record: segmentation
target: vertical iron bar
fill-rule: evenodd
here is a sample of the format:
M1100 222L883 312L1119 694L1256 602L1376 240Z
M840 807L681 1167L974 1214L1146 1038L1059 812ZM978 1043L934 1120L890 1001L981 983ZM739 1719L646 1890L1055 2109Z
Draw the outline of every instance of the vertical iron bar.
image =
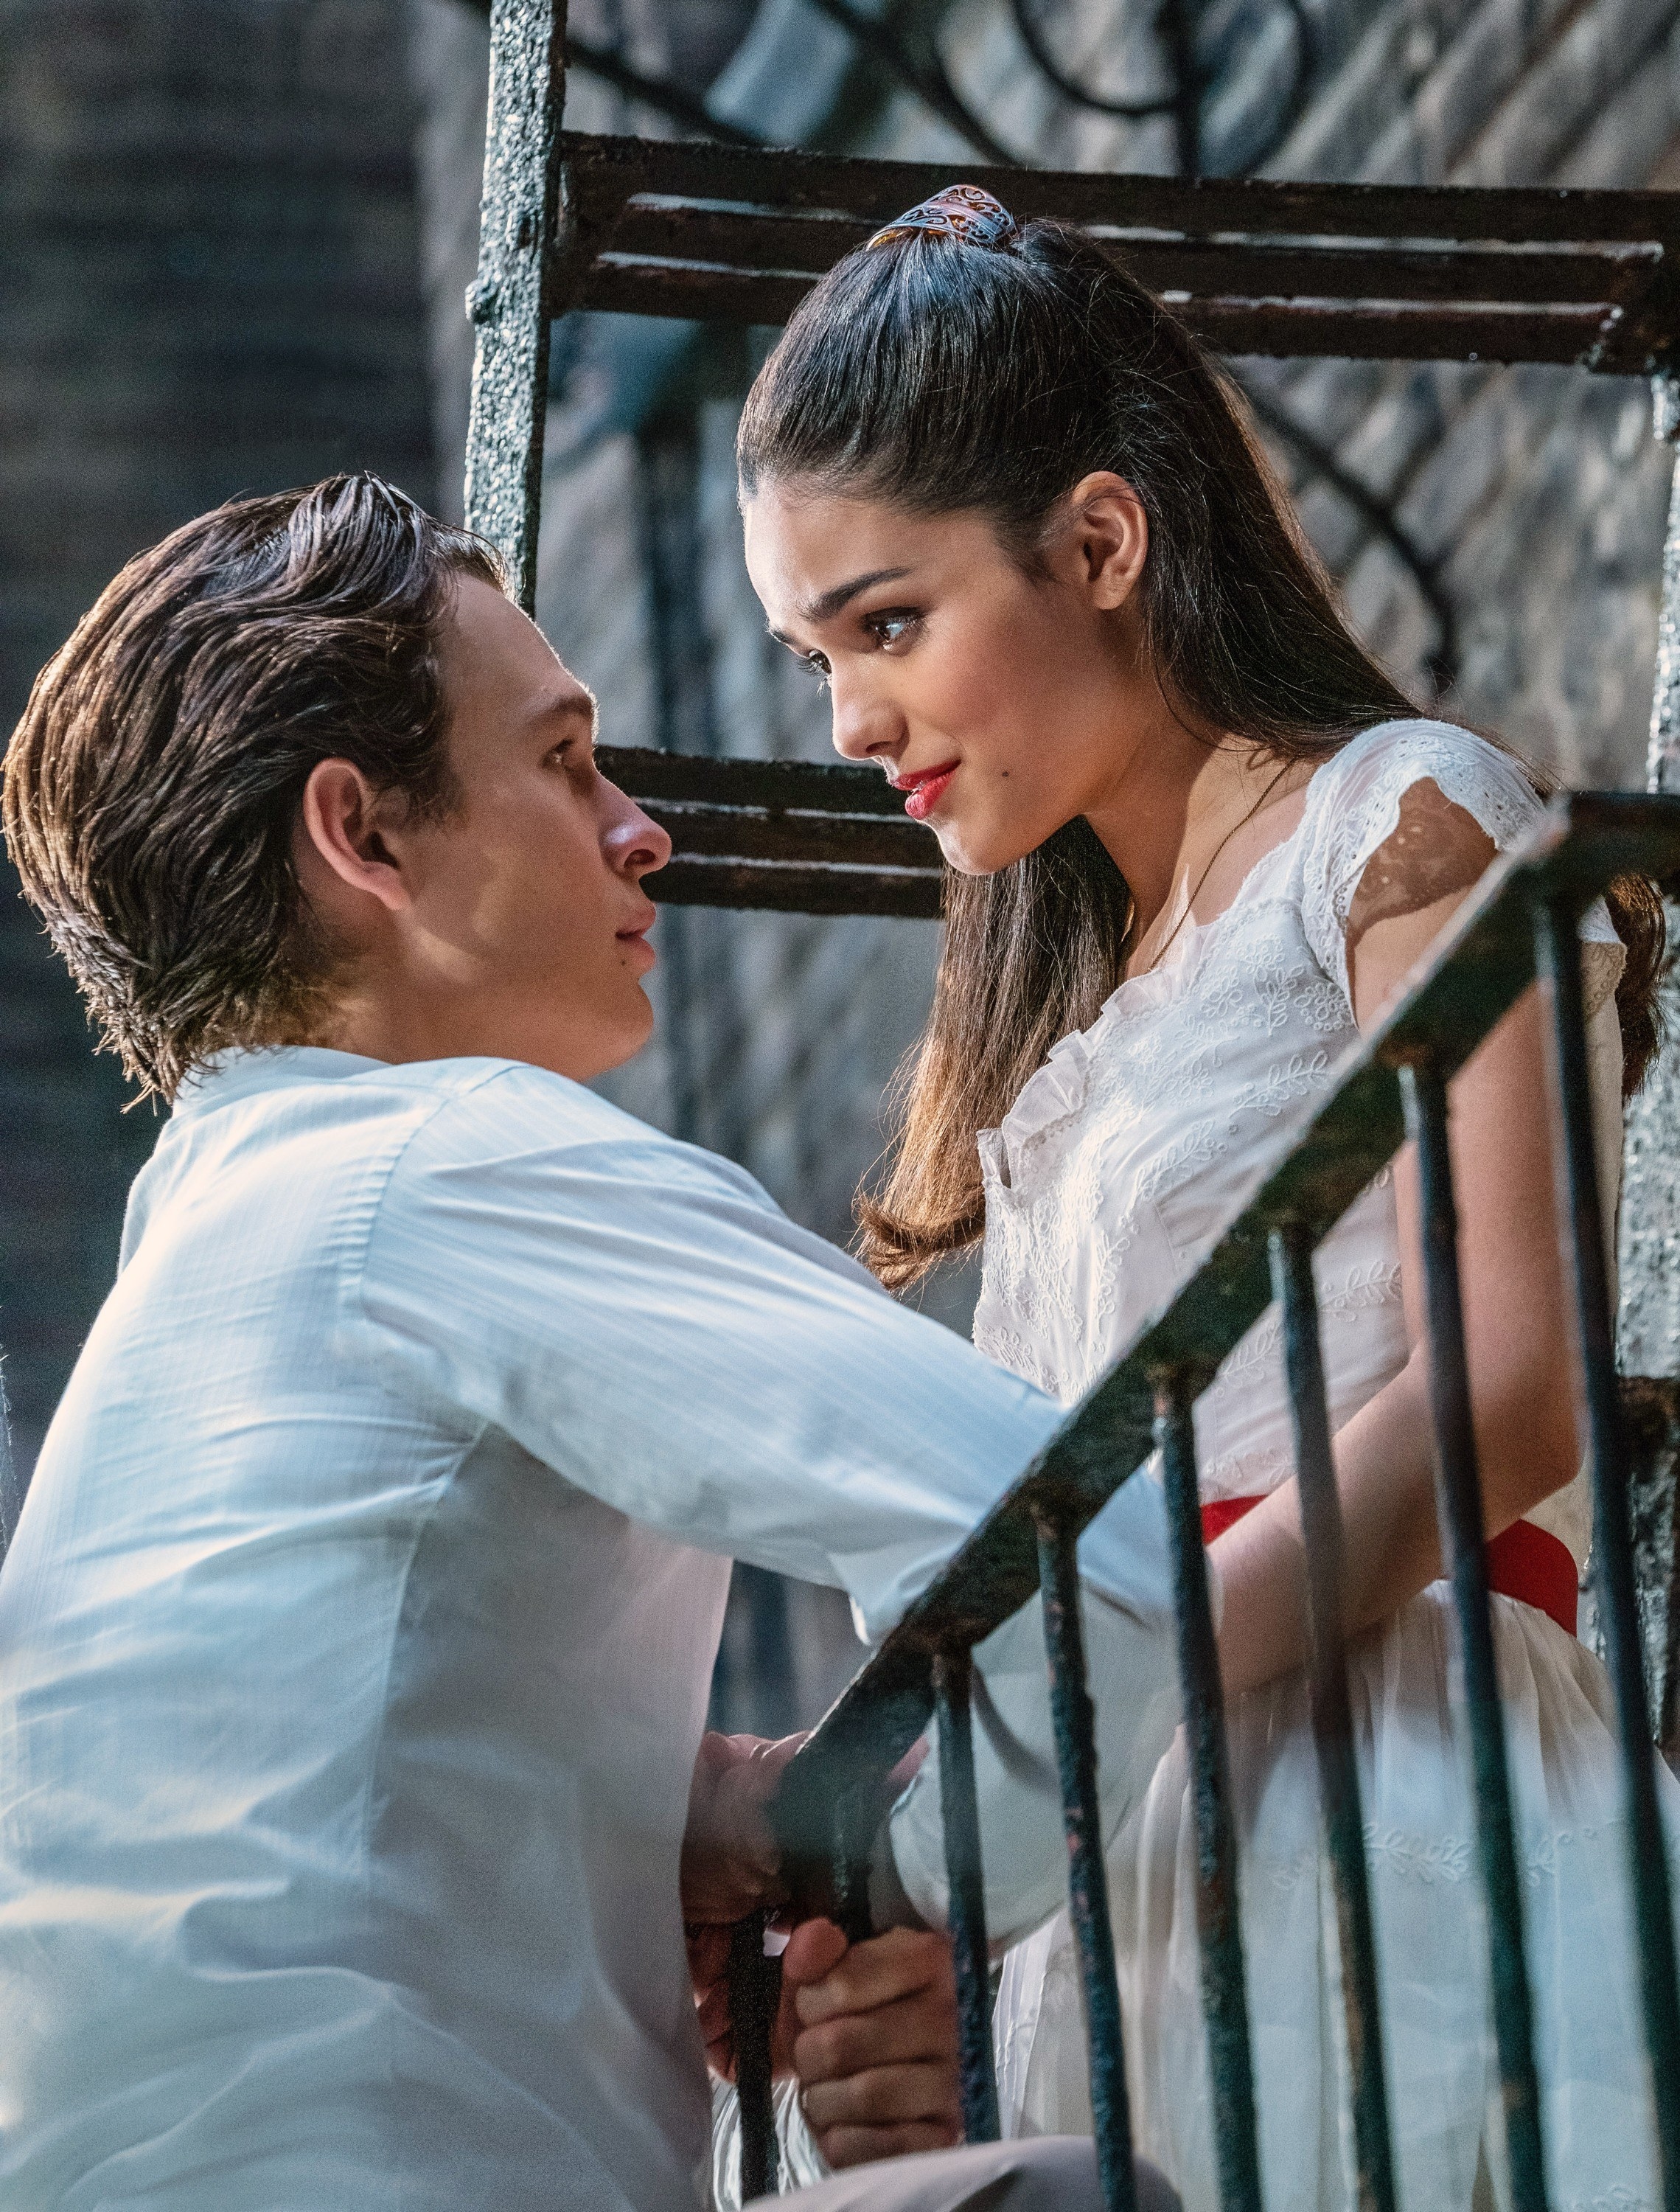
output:
M865 1828L864 1808L856 1792L842 1796L834 1808L832 1869L835 1923L851 1943L866 1941L874 1932L869 1895L870 1847L872 1838ZM872 1799L869 1808L871 1815L875 1809Z
M1196 47L1194 0L1164 0L1156 22L1167 52L1173 87L1173 117L1175 168L1179 176L1191 181L1200 176L1202 79Z
M1672 1384L1680 1378L1680 963L1670 958L1659 980L1657 1009L1663 1040L1643 1082L1626 1107L1619 1231L1618 1359L1622 1375ZM1649 1507L1650 1533L1636 1543L1635 1582L1647 1638L1654 1732L1671 1757L1680 1757L1680 1522L1661 1494L1662 1478L1654 1466L1635 1475L1636 1529L1641 1504ZM1670 450L1673 471L1662 564L1658 644L1647 764L1647 790L1656 795L1680 794L1680 380L1665 371L1652 378L1654 434ZM1670 882L1664 900L1670 948L1680 944L1680 885Z
M1659 1812L1635 1576L1628 1459L1616 1370L1602 1206L1597 1170L1580 951L1574 914L1563 902L1549 902L1536 910L1537 959L1550 1004L1550 1060L1560 1140L1557 1148L1559 1211L1574 1279L1581 1396L1593 1480L1595 1552L1601 1625L1617 1705L1625 1780L1635 1946L1639 1962L1665 2212L1680 2212L1680 2003L1670 1879Z
M1546 2197L1537 2081L1533 2052L1531 1996L1525 1964L1520 1885L1489 1608L1483 1518L1465 1339L1445 1083L1432 1060L1409 1062L1399 1070L1408 1135L1416 1146L1420 1186L1437 1505L1442 1547L1453 1583L1463 1667L1481 1873L1488 1914L1494 2025L1501 2069L1512 2203L1515 2212L1545 2212Z
M1647 789L1656 794L1680 791L1680 380L1672 371L1661 371L1652 379L1653 428L1659 441L1675 448L1676 457L1664 550L1656 670L1648 739Z
M1171 1373L1156 1381L1155 1435L1162 1462L1174 1571L1180 1671L1190 1754L1197 1845L1197 1895L1203 2005L1206 2025L1221 2198L1225 2212L1258 2212L1262 2204L1238 1889L1238 1864L1220 1667L1208 1583L1193 1431L1194 1390L1188 1377Z
M560 187L560 124L565 89L565 0L493 0L487 142L478 269L467 299L476 336L467 456L465 510L468 526L488 538L502 554L520 606L533 611L551 324L551 269Z
M1361 2212L1395 2212L1396 2201L1378 1983L1345 1655L1342 1594L1343 1562L1342 1523L1335 1475L1310 1236L1293 1222L1271 1231L1272 1283L1282 1309L1307 1577L1312 1656L1309 1674L1312 1721L1337 1910Z
M936 1654L932 1668L940 1773L941 1809L950 1901L949 1929L953 1942L958 2002L960 2083L965 2138L969 2142L997 2141L1000 2130L991 2017L988 1948L971 1717L972 1655L964 1648Z
M1114 1947L1110 1916L1099 1796L1093 1707L1087 1686L1080 1607L1076 1537L1040 1516L1036 1525L1052 1724L1064 1802L1064 1822L1070 1861L1070 1917L1077 1946L1089 2052L1093 2116L1100 2176L1107 2212L1138 2212Z
M728 1974L741 2126L743 2203L775 2192L778 2185L779 2160L773 2112L772 2035L780 1995L780 1961L765 1957L763 1946L767 1915L761 1911L748 1916L732 1932Z

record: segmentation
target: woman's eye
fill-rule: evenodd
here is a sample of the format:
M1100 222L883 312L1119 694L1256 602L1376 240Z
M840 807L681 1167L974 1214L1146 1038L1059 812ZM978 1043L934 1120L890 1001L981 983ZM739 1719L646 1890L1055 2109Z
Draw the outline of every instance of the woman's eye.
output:
M889 647L900 643L912 632L919 618L915 613L907 611L890 611L868 617L866 626L878 644Z
M826 686L831 672L830 665L825 655L815 651L801 656L803 665L821 685Z

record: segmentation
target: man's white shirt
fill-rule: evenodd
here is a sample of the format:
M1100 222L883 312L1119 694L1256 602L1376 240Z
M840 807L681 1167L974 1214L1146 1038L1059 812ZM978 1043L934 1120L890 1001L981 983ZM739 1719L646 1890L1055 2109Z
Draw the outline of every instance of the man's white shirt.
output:
M705 2163L709 2101L679 1922L678 1847L732 1558L847 1589L870 1635L882 1635L1056 1426L1061 1410L937 1326L896 1306L849 1259L790 1222L742 1170L651 1130L559 1076L485 1059L405 1066L295 1048L228 1056L189 1086L132 1193L119 1273L51 1429L0 1587L0 2202L11 2212L167 2206L170 2212L679 2212ZM1127 1484L1082 1545L1095 1672L1125 1690L1103 1740L1104 1794L1116 1819L1146 1784L1172 1705L1168 1582L1159 1494L1145 1479ZM1060 1895L1054 1778L1046 1765L1042 1644L1034 1607L982 1649L980 1786L995 1933L1042 1918ZM925 1769L895 1816L895 1851L913 1898L938 1907L937 1778Z

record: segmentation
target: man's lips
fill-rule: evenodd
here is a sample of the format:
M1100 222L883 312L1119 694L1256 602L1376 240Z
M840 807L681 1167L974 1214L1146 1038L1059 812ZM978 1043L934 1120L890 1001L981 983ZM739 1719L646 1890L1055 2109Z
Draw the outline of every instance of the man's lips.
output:
M889 775L894 787L907 793L906 814L914 820L925 820L941 799L960 763L953 761L930 769Z

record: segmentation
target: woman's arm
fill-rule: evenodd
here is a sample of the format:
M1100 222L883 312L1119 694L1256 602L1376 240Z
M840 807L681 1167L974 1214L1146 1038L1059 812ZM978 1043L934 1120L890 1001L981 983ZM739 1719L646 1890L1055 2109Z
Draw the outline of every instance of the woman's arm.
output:
M1549 1090L1538 994L1531 988L1483 1043L1451 1087L1451 1146L1459 1229L1459 1247L1475 1425L1487 1532L1495 1535L1570 1480L1579 1462L1574 1372L1554 1193ZM1410 1358L1404 1368L1343 1426L1334 1443L1345 1543L1344 1623L1350 1635L1391 1614L1443 1571L1434 1514L1416 1169L1410 1146L1395 1164ZM1255 1686L1303 1663L1307 1655L1305 1556L1296 1482L1292 1479L1211 1547L1224 1591L1220 1653L1228 1694ZM1367 1029L1462 900L1457 889L1410 913L1375 913L1358 937L1351 967L1356 1019Z

